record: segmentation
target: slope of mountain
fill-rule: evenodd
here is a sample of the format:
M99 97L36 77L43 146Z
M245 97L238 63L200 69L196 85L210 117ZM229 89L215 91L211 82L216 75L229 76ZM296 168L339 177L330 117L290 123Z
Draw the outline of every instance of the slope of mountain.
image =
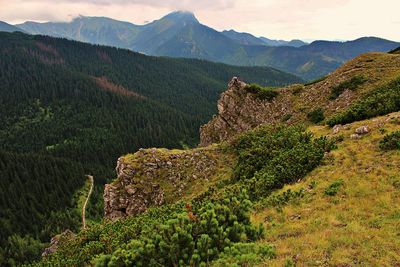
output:
M342 265L393 266L399 261L398 248L399 179L397 167L400 163L399 145L400 123L400 54L370 53L357 57L323 80L306 85L298 85L277 89L268 100L261 93L271 89L249 86L234 78L218 104L220 114L209 123L215 125L221 120L230 127L249 126L241 132L231 132L224 136L225 127L217 128L220 143L190 150L143 149L119 158L116 169L117 179L104 187L105 214L108 219L128 218L93 226L75 236L61 235L53 253L38 264L47 265L58 263L70 266L93 264L100 266L135 265L173 266L177 265L244 266ZM330 120L352 110L356 112L347 125L325 126ZM236 120L228 119L227 112Z
M196 145L198 139L197 128L215 113L215 103L226 81L233 75L238 75L250 81L273 85L280 85L302 81L297 77L269 68L236 67L192 59L175 59L151 57L127 50L99 46L49 37L1 32L0 37L0 79L2 83L0 90L0 186L1 190L0 219L0 265L5 266L22 263L28 258L20 259L21 251L36 251L29 256L38 257L37 249L52 236L66 228L76 231L79 225L79 214L76 207L77 203L75 195L84 184L84 174L94 175L96 186L88 210L90 219L99 219L103 212L102 202L103 185L112 174L114 162L119 155L144 147L162 146L171 148Z
M261 40L265 43L270 46L287 46L300 47L304 45L305 45L309 44L300 40L295 39L290 41L278 40L274 40L263 37L260 37Z
M224 35L238 43L244 45L270 45L261 38L258 38L251 34L243 32L237 32L233 30L226 30L221 32ZM270 39L264 38L268 40Z
M197 58L243 66L269 66L292 73L305 79L310 80L326 75L348 60L362 53L369 52L386 52L399 46L399 43L377 38L361 38L353 41L345 42L317 41L308 45L299 40L285 41L268 39L263 37L258 38L246 33L240 33L233 31L219 32L200 23L192 13L179 11L167 15L160 19L145 25L139 26L106 18L86 17L79 17L68 23L41 23L27 22L16 26L32 34L42 34L73 39L86 42L108 45L132 49L146 54L153 55L176 57Z
M15 26L14 26L2 21L0 21L0 33L1 31L6 32L14 32L18 31L23 32L23 30Z
M226 31L220 32L223 34L238 43L244 45L251 45L284 46L288 46L299 47L304 45L308 44L300 40L290 40L292 41L277 40L269 39L265 37L255 37L255 36L248 33L237 32L233 30L228 30L230 31Z
M57 37L62 37L79 41L97 44L107 45L124 48L130 48L130 43L135 37L139 31L137 26L128 22L119 21L104 17L88 17L80 16L69 22L58 22L54 23L50 22L46 23L26 22L17 26L29 33L34 34L39 34Z

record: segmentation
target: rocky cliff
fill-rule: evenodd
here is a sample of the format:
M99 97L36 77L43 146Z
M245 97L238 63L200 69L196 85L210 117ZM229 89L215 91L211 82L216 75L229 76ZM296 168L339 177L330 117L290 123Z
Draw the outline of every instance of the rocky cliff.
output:
M165 203L173 203L179 200L189 199L203 192L211 185L218 181L229 177L231 171L230 166L233 166L234 156L227 154L222 154L218 146L210 146L210 147L191 150L142 149L134 154L130 154L119 158L116 167L117 178L113 183L105 185L104 198L104 214L106 218L113 219L141 213L145 211L152 206L159 206Z
M325 117L331 116L350 106L352 102L375 87L386 82L392 77L400 74L400 54L376 53L369 53L360 56L348 62L327 77L305 85L299 84L277 89L279 95L272 100L262 100L245 90L246 84L236 78L232 79L228 85L228 89L222 94L218 103L218 115L200 129L200 146L206 146L213 143L217 143L230 138L237 134L255 127L261 124L267 124L307 122L307 115L314 110L320 108L323 112ZM352 81L359 79L363 82L356 87L351 87ZM336 97L331 97L335 90L339 91Z

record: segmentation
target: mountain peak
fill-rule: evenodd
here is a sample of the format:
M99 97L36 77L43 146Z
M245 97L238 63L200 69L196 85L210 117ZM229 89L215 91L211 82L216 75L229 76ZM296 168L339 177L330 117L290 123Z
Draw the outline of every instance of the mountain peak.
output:
M163 17L162 19L169 19L178 21L191 22L199 23L193 12L180 10L179 11L175 11Z

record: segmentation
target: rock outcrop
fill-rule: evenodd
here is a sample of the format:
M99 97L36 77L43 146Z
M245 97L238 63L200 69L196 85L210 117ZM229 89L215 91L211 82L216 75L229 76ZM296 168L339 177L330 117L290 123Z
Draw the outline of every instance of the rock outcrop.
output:
M279 96L271 101L263 100L259 99L253 94L245 90L246 84L235 77L228 83L228 89L221 96L218 102L218 115L213 118L210 122L200 128L200 146L205 146L228 139L234 135L253 128L261 124L268 123L278 123L283 116L291 113L291 104L286 97ZM281 91L281 94L285 94L285 91Z
M210 147L192 150L142 149L134 154L127 155L119 158L116 167L117 178L113 183L105 185L104 198L104 214L106 218L114 220L114 219L141 213L153 206L159 206L165 203L172 203L180 199L184 199L190 195L198 194L205 190L208 186L215 182L213 178L218 172L219 168L224 165L228 166L233 165L219 157L219 148L215 147Z
M277 89L280 94L272 100L262 100L245 90L246 83L239 81L236 77L231 80L226 91L221 96L218 102L218 114L208 123L202 126L200 130L200 146L206 146L213 143L218 143L231 138L237 134L253 128L261 124L268 124L306 122L308 121L307 115L318 108L323 111L325 117L329 117L342 111L348 107L363 94L397 75L400 68L400 55L383 53L368 53L360 56L348 62L327 77L315 82L305 85L299 84ZM344 89L338 97L332 98L333 89L345 84L355 76L362 76L366 81L356 89Z

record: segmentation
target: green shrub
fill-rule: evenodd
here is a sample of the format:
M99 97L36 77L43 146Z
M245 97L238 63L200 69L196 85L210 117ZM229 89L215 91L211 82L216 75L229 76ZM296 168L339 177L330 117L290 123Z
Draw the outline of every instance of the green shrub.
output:
M378 116L383 115L400 110L400 77L383 86L379 86L356 102L352 104L350 108L343 112L337 115L332 117L327 121L328 125L332 127L338 124L345 124Z
M307 118L312 122L314 123L318 123L324 120L325 118L323 110L321 108L317 108L307 114Z
M281 121L284 122L288 121L289 119L293 117L293 115L291 114L286 114L282 117Z
M326 138L318 138L314 139L311 133L305 131L303 127L299 126L264 126L241 135L233 144L238 156L238 162L234 173L235 179L241 182L243 186L247 188L253 199L258 199L271 193L272 190L280 188L285 184L296 182L317 166L321 161L325 152L333 148L335 144Z
M356 90L360 85L364 84L367 80L363 75L357 75L348 80L345 81L336 86L332 87L331 93L329 97L329 99L333 100L335 99L343 93L346 89L351 90Z
M384 136L384 138L380 141L379 146L381 149L386 150L393 150L400 149L400 131L396 131L394 132L393 132Z
M289 189L280 194L272 194L268 196L261 200L256 204L255 209L263 209L267 207L273 207L277 209L278 211L283 209L282 208L282 207L293 201L297 200L301 198L305 195L305 191L302 187L301 189L297 191L293 191Z
M263 230L262 225L258 228L251 225L249 214L251 204L247 197L243 192L241 195L224 198L223 200L210 202L199 208L194 208L192 215L185 213L177 214L176 217L167 221L146 234L142 234L138 239L133 239L128 243L119 248L113 253L111 257L106 255L98 259L97 263L107 266L205 266L218 257L221 252L226 251L235 251L239 248L245 248L245 245L235 246L235 243L242 242L254 241L263 236ZM256 250L252 253L257 253L260 251Z
M338 192L343 184L343 182L342 180L338 180L338 181L333 182L330 186L325 189L325 194L331 196L335 196Z
M233 267L248 266L253 266L257 264L261 263L265 260L270 259L276 256L275 248L270 245L266 244L244 243L237 243L230 247L227 247L224 251L220 256L218 260L212 262L211 267L222 267L229 266Z
M277 96L278 96L279 92L278 91L271 88L265 87L255 84L250 84L245 86L245 90L250 93L255 94L259 99L266 100L270 101L271 100Z

